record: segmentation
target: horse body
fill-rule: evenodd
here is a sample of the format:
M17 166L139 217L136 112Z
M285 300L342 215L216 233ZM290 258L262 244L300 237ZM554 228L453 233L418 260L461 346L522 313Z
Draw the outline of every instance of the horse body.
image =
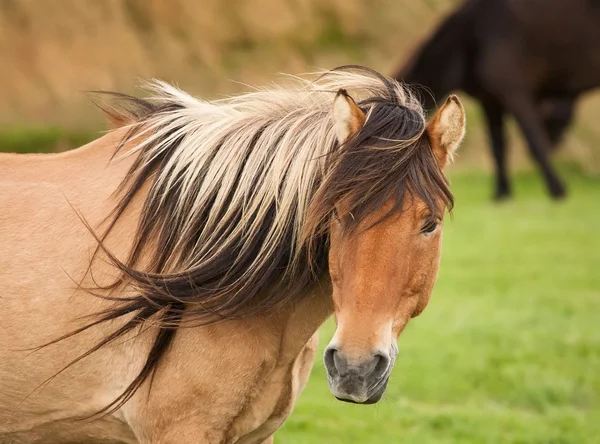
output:
M575 103L580 95L600 85L600 10L595 2L588 0L513 1L509 0L468 0L448 17L406 65L395 74L396 78L425 85L438 100L453 90L462 89L481 103L487 123L497 173L496 198L502 198L511 194L506 165L506 146L504 132L504 119L508 113L514 116L526 139L531 154L543 173L549 191L553 197L564 197L565 188L548 160L548 153L561 138L573 119ZM430 106L432 98L426 96Z
M153 444L222 443L253 444L271 441L273 433L282 425L309 376L316 351L318 326L334 312L339 327L324 356L331 391L340 401L374 403L382 397L398 351L395 342L410 318L422 312L430 297L439 264L442 214L453 201L442 171L464 134L464 110L453 96L427 126L420 106L399 84L365 68L347 67L332 71L315 83L304 82L299 90L260 91L214 103L200 101L167 85L160 85L156 103L127 98L140 114L107 110L114 120L127 125L76 151L49 155L0 155L0 443L134 443ZM358 105L340 86L356 89L366 96Z
M43 388L38 387L108 333L113 326L103 326L25 355L21 350L38 346L78 327L84 321L76 319L99 312L106 303L75 287L90 260L97 242L72 210L77 207L91 225L98 225L114 205L110 197L128 169L130 159L109 163L115 145L124 133L120 131L109 135L81 149L58 155L0 155L0 206L3 210L0 220L0 266L5 276L0 304L0 356L0 442L65 442L96 439L100 442L137 442L135 431L144 429L146 435L153 435L152 426L147 424L150 406L167 404L169 413L193 411L209 430L227 431L227 436L214 437L215 442L259 442L272 434L283 422L300 390L306 382L316 350L316 329L332 311L327 295L319 294L260 322L232 321L206 328L182 329L166 361L155 377L153 393L147 405L141 398L123 410L91 424L77 419L94 413L118 396L140 366L147 348L147 333L104 348L50 380ZM107 244L113 252L123 254L129 249L137 221L125 217ZM94 278L99 279L111 270L95 267ZM180 385L162 381L163 376L189 382ZM206 387L212 387L217 395L204 394ZM163 417L160 429L169 429ZM162 393L158 387L169 387L168 393ZM176 416L174 422L187 420Z

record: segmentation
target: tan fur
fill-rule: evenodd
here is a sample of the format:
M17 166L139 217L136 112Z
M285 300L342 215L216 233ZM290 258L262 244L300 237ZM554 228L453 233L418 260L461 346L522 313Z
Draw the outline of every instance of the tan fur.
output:
M341 348L358 363L375 350L393 348L398 337L410 318L422 310L427 305L437 273L441 249L441 228L426 236L420 234L424 213L423 203L406 203L401 217L391 217L352 239L342 240L337 234L337 228L333 226L330 256L330 269L333 285L333 298L336 318L338 326L332 343ZM388 208L384 208L374 218L382 215ZM375 270L379 279L372 279Z
M119 326L123 320L103 324L68 339L33 352L23 350L46 343L87 323L85 317L111 306L111 302L91 295L75 284L93 288L94 282L109 283L117 273L101 256L88 275L86 271L97 243L79 217L99 230L117 201L113 194L129 168L134 156L123 156L108 162L126 131L122 128L76 151L54 155L0 155L0 385L0 443L60 443L69 442L169 444L214 443L252 444L271 441L271 436L284 421L307 380L317 347L315 331L333 311L330 281L324 281L317 292L283 307L274 314L224 322L211 326L179 329L149 388L148 382L116 413L92 423L78 422L77 418L92 414L116 398L138 373L156 331L150 322L139 336L122 338L59 373L66 365ZM391 218L351 239L339 239L333 226L330 258L337 327L335 339L357 356L374 346L392 346L409 318L423 308L431 293L439 261L441 228L427 237L419 233L423 204L406 205L400 218ZM123 261L130 249L145 191L141 192L106 239L106 246ZM429 131L444 138L443 132L433 124Z

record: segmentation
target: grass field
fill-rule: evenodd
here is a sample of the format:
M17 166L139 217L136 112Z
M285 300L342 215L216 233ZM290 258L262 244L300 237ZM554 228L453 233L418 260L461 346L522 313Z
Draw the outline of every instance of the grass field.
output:
M516 201L496 205L487 200L491 190L488 176L481 173L460 173L452 177L456 200L454 219L445 220L444 251L440 275L430 305L422 315L411 323L399 340L399 354L386 397L375 406L355 406L336 401L328 391L324 369L319 356L308 385L291 417L276 437L277 443L575 443L600 443L600 180L563 170L571 191L569 199L559 204L548 200L536 173L524 173L516 177ZM333 333L333 322L321 328L321 347L326 345Z

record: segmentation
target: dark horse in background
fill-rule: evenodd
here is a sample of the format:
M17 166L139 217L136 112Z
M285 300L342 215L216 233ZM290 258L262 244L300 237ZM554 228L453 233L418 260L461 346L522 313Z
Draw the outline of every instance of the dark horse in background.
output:
M504 131L504 119L509 113L513 115L525 137L530 153L541 169L551 196L558 199L566 195L565 187L549 161L548 154L560 140L573 118L575 104L581 94L600 85L600 0L467 0L463 5L449 15L411 59L395 73L395 78L425 86L432 94L425 94L426 107L432 107L452 90L463 90L481 103L487 123L496 166L497 178L495 197L499 199L510 196L511 190L506 168L506 145Z

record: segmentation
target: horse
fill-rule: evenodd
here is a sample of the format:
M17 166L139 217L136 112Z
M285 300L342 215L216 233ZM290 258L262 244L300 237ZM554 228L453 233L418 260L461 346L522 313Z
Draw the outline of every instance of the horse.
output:
M410 318L419 315L428 303L439 267L444 212L452 208L453 198L443 171L465 133L465 114L459 99L453 95L428 123L418 100L401 84L365 67L345 66L313 76L294 77L283 86L264 88L214 101L198 99L164 82L152 83L148 100L115 94L100 103L115 128L82 148L58 154L1 154L0 163L0 442L185 444L190 443L269 443L292 409L310 374L317 348L317 328L333 314L338 328L323 356L331 392L339 400L361 404L373 404L383 397L398 351L396 342Z
M395 71L393 78L424 85L437 100L454 90L463 90L479 101L486 120L496 171L495 199L510 198L511 188L507 172L504 121L507 115L513 115L525 138L530 154L541 170L551 197L559 199L566 195L566 188L550 163L548 154L559 142L572 121L576 102L582 94L600 85L600 3L595 0L547 0L543 1L485 0L467 0L447 17L408 61ZM433 98L425 93L424 98L430 107L435 105Z

